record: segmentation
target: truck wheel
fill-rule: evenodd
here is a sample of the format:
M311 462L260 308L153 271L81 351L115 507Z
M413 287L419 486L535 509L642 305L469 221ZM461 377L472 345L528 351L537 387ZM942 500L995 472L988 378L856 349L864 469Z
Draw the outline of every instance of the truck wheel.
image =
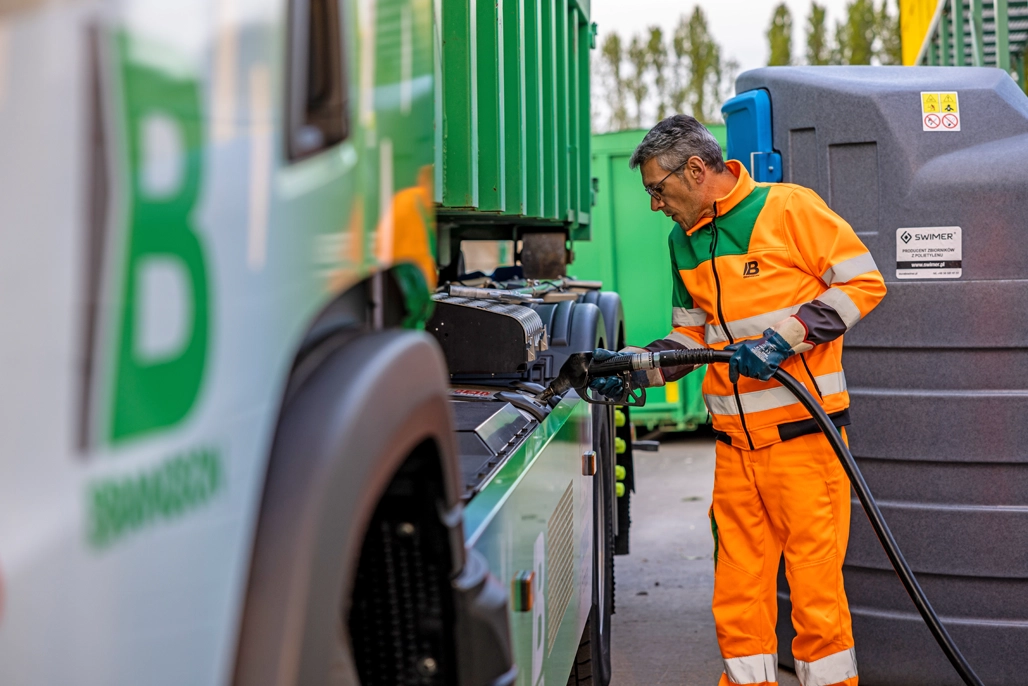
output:
M596 615L596 610L594 607L584 630L570 673L567 686L598 686L605 683L599 680L599 676L596 672L596 668L600 660L599 647L593 639Z

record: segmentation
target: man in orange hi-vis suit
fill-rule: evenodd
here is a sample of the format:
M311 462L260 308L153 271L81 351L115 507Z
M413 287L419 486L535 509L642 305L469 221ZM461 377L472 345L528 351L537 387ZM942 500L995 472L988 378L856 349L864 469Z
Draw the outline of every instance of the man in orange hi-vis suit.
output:
M858 675L849 611L842 576L850 519L850 483L831 448L806 411L786 389L769 378L779 366L804 383L840 428L848 424L849 399L841 361L842 335L880 302L887 289L872 257L847 222L832 211L814 191L790 183L755 183L738 161L725 162L715 138L693 118L677 114L655 125L635 151L630 166L640 168L652 211L662 211L676 223L669 237L674 286L671 334L645 347L650 351L707 347L736 351L729 365L709 365L702 389L717 434L714 494L710 515L715 544L714 617L725 668L719 684L777 684L776 574L783 551L797 634L792 646L797 675L804 686L857 685ZM692 368L636 373L632 384L652 387L681 377ZM623 381L613 377L592 382L597 391L617 397ZM597 350L598 360L615 353Z

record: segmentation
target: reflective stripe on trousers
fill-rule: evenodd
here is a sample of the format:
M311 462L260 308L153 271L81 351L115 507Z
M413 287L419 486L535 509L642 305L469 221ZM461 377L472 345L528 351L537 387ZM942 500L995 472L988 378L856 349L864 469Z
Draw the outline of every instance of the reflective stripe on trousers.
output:
M795 659L795 671L802 686L830 686L841 683L858 676L857 666L854 648L849 648L810 662Z
M724 659L724 670L730 683L739 685L756 684L767 682L777 682L777 676L778 658L777 654L759 654L749 656Z

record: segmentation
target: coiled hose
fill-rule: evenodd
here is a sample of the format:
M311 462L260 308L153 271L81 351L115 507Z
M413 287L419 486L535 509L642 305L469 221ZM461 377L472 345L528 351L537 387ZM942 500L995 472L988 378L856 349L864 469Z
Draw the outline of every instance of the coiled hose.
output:
M820 405L800 382L780 368L772 377L789 390L808 411L828 440L847 474L876 535L912 601L937 642L965 684L969 686L984 686L956 645L929 602L898 546L852 455L838 430ZM632 370L729 362L732 351L700 349L696 350L679 350L654 353L623 354L604 362L594 362L589 367L588 374L590 378L615 375Z

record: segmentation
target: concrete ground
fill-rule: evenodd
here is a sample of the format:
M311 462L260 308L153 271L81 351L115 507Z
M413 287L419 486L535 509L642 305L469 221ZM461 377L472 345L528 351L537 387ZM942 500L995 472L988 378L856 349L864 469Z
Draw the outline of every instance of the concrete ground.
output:
M658 453L636 452L636 490L632 502L631 555L615 557L616 609L612 624L612 686L715 686L723 670L710 607L713 587L713 547L707 514L713 486L714 440L708 436L664 436ZM793 673L782 669L779 675L779 686L799 686Z

